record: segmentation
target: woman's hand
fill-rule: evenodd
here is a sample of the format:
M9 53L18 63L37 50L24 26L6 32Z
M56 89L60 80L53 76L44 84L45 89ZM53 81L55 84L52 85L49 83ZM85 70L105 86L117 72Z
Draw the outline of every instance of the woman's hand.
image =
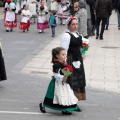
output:
M87 55L82 55L82 59L85 60L86 56Z

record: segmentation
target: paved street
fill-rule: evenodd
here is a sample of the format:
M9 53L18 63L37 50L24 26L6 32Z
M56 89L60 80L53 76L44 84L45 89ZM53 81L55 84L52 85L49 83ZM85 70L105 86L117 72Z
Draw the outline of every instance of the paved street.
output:
M86 89L87 95L87 101L80 101L78 104L82 110L82 113L74 112L72 116L62 116L59 111L55 111L48 109L46 114L42 114L39 110L38 103L44 99L45 94L47 87L52 75L51 68L51 55L50 53L52 48L59 46L60 38L63 31L65 30L65 26L58 25L56 29L56 37L53 39L51 36L51 30L49 29L45 30L45 33L39 34L36 28L36 24L31 24L30 30L31 31L24 33L17 28L15 28L13 32L6 33L3 23L3 15L0 19L0 40L2 44L5 61L8 80L6 81L0 82L0 120L41 120L66 119L73 120L71 119L79 120L77 119L84 120L120 120L120 114L119 116L120 106L120 64L119 60L120 56L120 32L117 28L117 21L116 14L113 10L113 14L111 17L109 30L105 32L103 41L99 40L96 40L94 36L90 38L90 48L85 61L84 61L86 76L87 85ZM19 27L19 21L18 24Z

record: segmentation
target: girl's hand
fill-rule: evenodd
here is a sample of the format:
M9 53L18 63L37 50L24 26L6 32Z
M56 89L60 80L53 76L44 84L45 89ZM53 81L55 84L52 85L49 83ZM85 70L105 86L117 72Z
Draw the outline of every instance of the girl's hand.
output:
M63 81L66 81L67 79L67 77L63 77Z

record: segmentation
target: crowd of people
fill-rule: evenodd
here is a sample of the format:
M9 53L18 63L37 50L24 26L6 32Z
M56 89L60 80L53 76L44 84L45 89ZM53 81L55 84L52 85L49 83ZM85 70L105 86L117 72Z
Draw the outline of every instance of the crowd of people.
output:
M108 30L109 22L110 15L112 14L112 10L114 9L117 11L118 19L118 29L120 29L120 19L119 6L120 8L119 2L120 4L119 0L93 0L51 0L49 6L47 6L47 4L46 0L22 0L21 2L20 9L17 13L22 16L21 23L20 21L19 28L21 30L23 30L23 32L28 31L31 23L36 23L36 20L35 20L37 17L37 28L39 31L39 33L43 33L45 31L43 30L51 27L52 33L52 37L56 36L55 35L55 26L56 28L57 24L66 25L66 21L67 19L70 15L75 16L78 18L78 24L79 22L78 28L78 32L84 36L86 38L87 38L92 35L95 35L95 29L96 31L96 39L100 38L100 40L103 40L103 34L105 29ZM4 25L6 28L6 32L12 31L14 29L13 28L17 27L17 17L15 13L16 13L16 1L14 0L6 0L5 7L5 12ZM99 27L102 20L101 29L101 31L100 32ZM48 13L50 17L49 18L51 19L47 19L47 17Z
M51 0L50 2L50 6L47 6L47 4L46 0L37 0L39 1L33 0L22 0L20 5L21 7L19 11L18 12L22 17L19 27L20 30L22 30L24 31L22 32L29 31L30 23L36 23L36 20L35 20L37 17L37 28L39 31L39 33L43 33L45 31L43 30L51 27L52 33L52 37L56 36L55 35L55 28L57 24L66 25L66 21L67 19L70 15L75 16L77 17L79 25L78 26L78 32L84 36L86 38L87 38L92 35L95 35L95 29L96 31L96 39L100 38L100 40L103 40L103 34L105 29L108 30L110 16L112 13L113 8L117 10L118 18L118 29L120 29L120 21L119 4L119 0L93 0ZM17 18L15 13L16 9L16 5L15 0L6 0L5 7L5 13L4 24L6 28L6 32L12 31L14 29L13 28L17 27ZM102 20L101 30L99 33L99 27ZM50 17L49 18L51 19L47 19L47 15L48 13Z
M82 54L83 44L83 39L87 39L90 35L95 35L95 29L96 31L96 39L103 40L103 35L105 28L107 31L109 24L109 19L113 9L117 10L118 20L118 29L120 29L120 15L119 8L120 0L113 1L111 0L68 0L70 1L64 0L51 0L49 9L47 6L47 1L43 0L39 1L38 8L35 0L23 0L21 3L21 9L19 12L22 17L20 22L19 29L24 32L29 30L32 19L37 17L37 28L39 31L39 33L43 33L45 29L51 27L52 33L52 37L56 36L55 35L55 28L57 24L65 25L67 26L67 30L62 36L60 40L61 42L60 47L57 47L52 50L53 75L53 76L50 82L45 96L44 101L39 104L40 110L42 113L46 113L45 107L51 108L51 109L63 111L62 112L63 115L69 115L73 114L69 111L76 111L81 112L80 107L76 103L81 100L86 100L86 92L85 88L86 84L85 74L83 61L85 56ZM14 1L8 0L5 4L5 13L4 24L6 28L6 32L12 31L14 27L17 27L17 20L15 12L16 9ZM70 67L72 73L67 76L64 74L63 70L67 71ZM48 14L50 14L49 21L46 16ZM5 73L3 79L7 79ZM99 33L100 22L101 24L101 29ZM1 56L0 61L3 61L3 57ZM5 71L4 65L3 67L4 71ZM34 19L34 24L36 21ZM3 62L0 64L4 64Z

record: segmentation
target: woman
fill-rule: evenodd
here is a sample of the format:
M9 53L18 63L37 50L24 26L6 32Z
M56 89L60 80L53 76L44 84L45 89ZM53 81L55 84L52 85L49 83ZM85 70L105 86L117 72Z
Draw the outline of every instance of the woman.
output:
M61 42L61 47L65 48L67 52L67 58L68 64L72 65L73 67L73 74L68 78L68 82L73 90L74 90L74 93L80 102L80 100L85 100L86 98L85 88L86 84L84 68L83 63L83 59L81 51L82 45L82 38L78 33L77 35L78 19L76 17L72 16L70 16L67 21L67 28L68 28L67 32L66 32L62 35ZM80 109L77 111L81 111Z
M6 80L7 78L6 77L6 73L5 68L4 59L2 54L2 50L1 43L0 44L0 81Z
M84 1L79 1L78 4L77 3L75 7L74 5L74 10L76 13L75 12L75 17L77 17L79 22L78 23L78 32L83 36L86 38L88 37L87 30L87 12L85 8L86 4Z

